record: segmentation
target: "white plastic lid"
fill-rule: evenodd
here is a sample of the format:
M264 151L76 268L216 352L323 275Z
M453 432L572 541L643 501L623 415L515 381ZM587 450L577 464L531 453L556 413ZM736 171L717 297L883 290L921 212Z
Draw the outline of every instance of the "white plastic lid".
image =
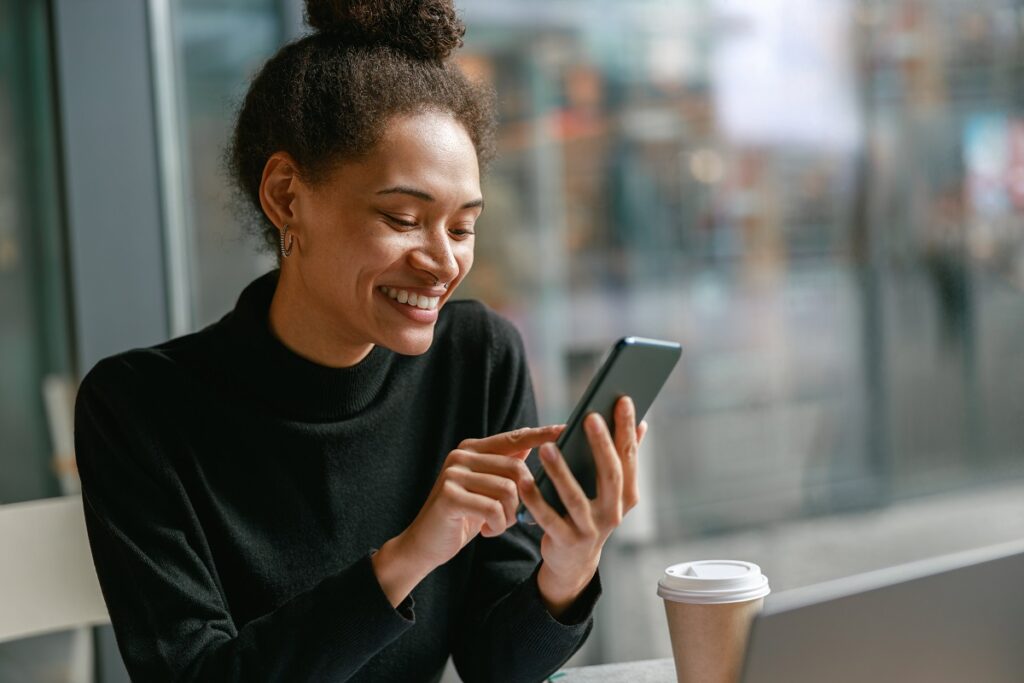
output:
M759 566L753 563L735 560L703 560L672 565L666 569L658 587L658 596L668 600L696 604L714 604L742 602L763 597L769 594L770 590L767 577L763 575Z

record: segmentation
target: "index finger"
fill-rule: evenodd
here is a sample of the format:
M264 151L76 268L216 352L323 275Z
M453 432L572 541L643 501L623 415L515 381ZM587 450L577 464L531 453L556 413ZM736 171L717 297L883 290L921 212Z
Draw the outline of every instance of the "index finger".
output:
M513 455L539 446L544 443L554 441L564 429L564 425L548 425L543 427L527 428L522 428L477 439L466 439L460 444L460 448L480 453L489 453L505 455Z

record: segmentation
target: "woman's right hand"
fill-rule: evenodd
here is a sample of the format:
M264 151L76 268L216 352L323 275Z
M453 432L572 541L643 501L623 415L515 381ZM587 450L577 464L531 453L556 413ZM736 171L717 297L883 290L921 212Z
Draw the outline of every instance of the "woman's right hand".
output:
M517 521L515 515L519 502L518 481L532 476L524 461L532 449L544 443L555 441L564 429L564 424L536 428L524 428L479 439L467 439L448 455L426 501L412 523L402 533L386 542L371 556L374 572L391 605L396 608L418 583L437 567L447 562L480 532L486 537L498 536Z
M516 522L516 511L519 504L518 481L533 477L524 461L532 449L544 443L555 441L565 425L553 425L544 427L519 429L479 439L467 439L448 455L440 473L425 503L412 523L401 535L406 558L428 571L447 562L479 533L486 537L497 537Z

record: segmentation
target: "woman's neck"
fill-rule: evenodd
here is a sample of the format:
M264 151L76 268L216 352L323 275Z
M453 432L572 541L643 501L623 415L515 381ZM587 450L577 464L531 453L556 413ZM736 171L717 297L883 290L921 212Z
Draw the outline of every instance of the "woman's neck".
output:
M343 337L316 305L314 298L303 292L300 279L286 274L286 270L282 268L269 311L269 323L272 334L283 344L296 354L314 363L331 368L342 368L354 366L364 359L375 346L371 343L360 343L350 344L340 341Z

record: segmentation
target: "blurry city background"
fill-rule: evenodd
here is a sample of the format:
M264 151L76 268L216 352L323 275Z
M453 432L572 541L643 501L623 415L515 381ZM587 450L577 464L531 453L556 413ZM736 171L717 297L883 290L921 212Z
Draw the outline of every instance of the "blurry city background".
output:
M684 358L649 415L650 438L641 455L642 499L603 555L604 591L594 632L573 665L670 656L656 581L667 564L722 555L759 562L778 590L1024 535L1024 2L1015 0L465 0L459 3L469 31L458 63L497 88L501 121L499 155L483 185L488 207L478 226L476 266L459 295L481 299L517 323L525 338L543 421L563 421L606 348L624 334L679 340ZM141 6L141 104L121 101L129 87L92 73L94 94L82 94L67 73L96 51L128 13L68 24L85 11L69 0L0 0L0 504L73 492L66 421L67 395L98 356L197 330L229 312L244 285L274 265L236 221L221 158L236 106L255 70L282 44L304 33L300 0L161 0L83 3L100 7ZM150 219L108 238L92 238L121 212L120 202L90 208L81 187L126 187L134 166L90 167L82 152L107 143L88 139L88 121L124 104L149 112L140 130L110 130L110 135L141 136L155 165ZM107 324L102 354L84 329L99 324L80 290L101 285L114 293L139 286L116 275L124 262L137 263L160 282L159 323L123 334ZM67 681L60 634L0 645L0 681ZM118 680L107 636L106 680ZM159 235L155 245L141 244L135 230ZM82 112L69 105L109 94Z

